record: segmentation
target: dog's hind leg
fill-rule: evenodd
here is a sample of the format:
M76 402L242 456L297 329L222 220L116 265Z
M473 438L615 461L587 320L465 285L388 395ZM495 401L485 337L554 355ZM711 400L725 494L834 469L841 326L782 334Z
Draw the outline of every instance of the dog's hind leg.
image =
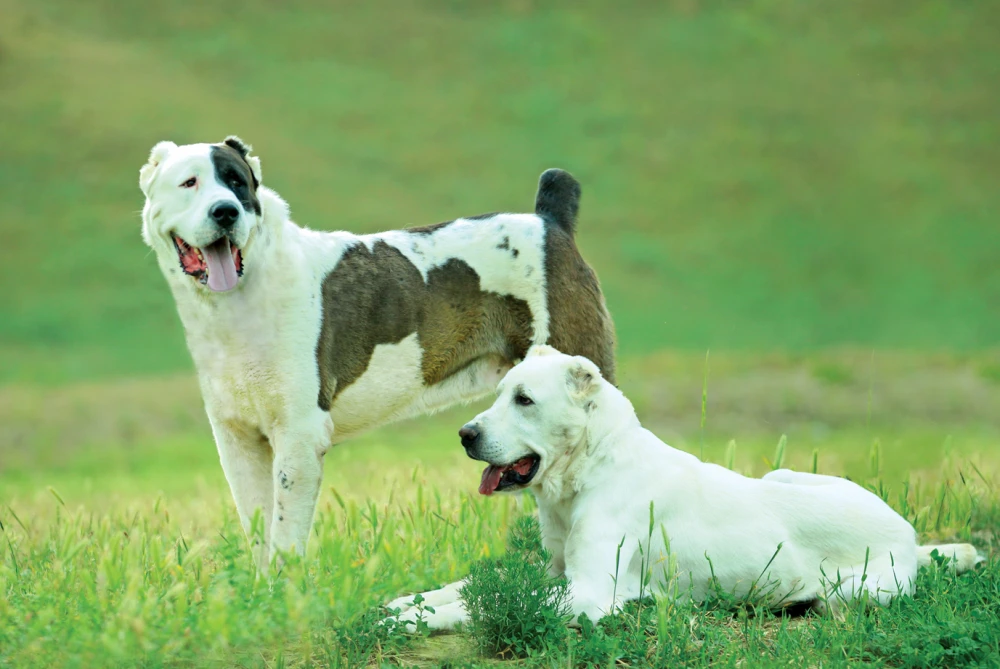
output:
M923 545L917 546L918 564L922 566L930 566L933 562L932 552L936 551L940 556L949 559L948 567L959 574L975 568L978 564L985 562L985 558L980 556L976 548L970 544L946 544L942 545Z
M864 600L870 606L887 604L896 596L913 594L916 575L916 563L912 556L906 556L904 550L898 559L890 554L869 559L868 563L840 570L836 573L826 573L826 577L830 582L826 587L827 595L825 601L817 601L816 608L821 611L828 610L835 615L840 615L844 608L860 600Z
M269 563L273 498L272 479L272 451L267 439L256 430L209 418L211 423L222 466L233 496L243 529L250 543L256 566L262 573L266 573ZM254 531L253 521L259 509L260 515L259 533Z

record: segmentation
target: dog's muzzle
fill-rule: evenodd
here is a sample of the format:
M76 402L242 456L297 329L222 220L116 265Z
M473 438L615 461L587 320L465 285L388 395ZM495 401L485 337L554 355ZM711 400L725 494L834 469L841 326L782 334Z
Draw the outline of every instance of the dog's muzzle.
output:
M541 460L537 455L530 453L508 464L494 464L479 452L482 433L474 424L467 424L459 430L459 436L466 453L470 458L487 462L488 466L484 469L479 489L480 494L489 496L495 492L523 487L529 484L537 472Z

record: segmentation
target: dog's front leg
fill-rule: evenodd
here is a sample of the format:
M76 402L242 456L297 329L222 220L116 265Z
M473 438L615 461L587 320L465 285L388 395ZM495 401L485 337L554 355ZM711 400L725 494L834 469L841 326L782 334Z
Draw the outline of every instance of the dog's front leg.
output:
M626 552L627 540L623 545L619 556L619 542L610 537L582 537L578 534L567 541L566 560L566 576L569 583L570 609L573 616L571 624L577 624L579 617L584 614L595 624L604 615L613 613L638 590L638 580L630 571L631 551ZM616 574L616 555L618 568Z
M258 430L236 423L215 418L210 415L210 421L224 473L230 486L244 532L251 544L251 548L257 568L264 574L268 569L273 500L272 479L272 450L267 440ZM253 518L260 509L262 525L260 535L253 532Z
M415 633L418 619L424 621L430 630L453 630L460 624L467 622L468 616L461 595L461 588L466 584L464 580L449 584L439 589L421 593L419 604L415 599L418 595L410 595L398 598L384 606L391 611L399 611L398 616L394 615L387 619L396 619L402 625L402 630L408 633Z
M319 420L295 422L296 429L276 430L272 438L275 455L272 469L274 501L272 513L271 549L273 557L282 553L294 553L305 554L322 481L322 459L331 442L333 426L328 414L322 413Z

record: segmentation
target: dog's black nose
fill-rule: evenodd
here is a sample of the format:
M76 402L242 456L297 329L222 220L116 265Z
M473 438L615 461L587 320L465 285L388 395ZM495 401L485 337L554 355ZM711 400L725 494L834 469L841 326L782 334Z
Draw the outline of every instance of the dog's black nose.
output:
M227 229L233 226L239 218L239 210L234 204L227 202L221 202L214 205L210 211L210 215L215 222L221 227Z
M468 424L459 429L459 435L461 439L461 442L464 448L469 449L475 446L480 436L480 432L476 428Z

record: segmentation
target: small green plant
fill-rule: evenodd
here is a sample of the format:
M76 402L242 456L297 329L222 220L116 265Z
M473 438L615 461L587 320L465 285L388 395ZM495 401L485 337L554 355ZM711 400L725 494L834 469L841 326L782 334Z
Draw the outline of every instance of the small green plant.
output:
M325 646L324 665L334 667L356 667L366 665L372 658L390 654L405 646L408 640L406 636L399 633L400 623L392 618L384 618L384 612L378 607L372 607L360 615L342 623L333 626L329 641ZM323 644L324 640L321 635L316 643Z
M572 658L573 666L591 668L612 666L621 656L620 648L621 644L620 639L613 633L609 634L604 625L596 624L583 614L579 620L579 635L572 641L570 654Z
M564 579L553 578L548 574L550 557L541 546L540 530L534 517L521 517L510 532L509 550L500 558L481 560L473 565L461 593L469 616L468 631L483 653L504 657L529 657L566 647L569 633L566 624L569 618L568 587Z

